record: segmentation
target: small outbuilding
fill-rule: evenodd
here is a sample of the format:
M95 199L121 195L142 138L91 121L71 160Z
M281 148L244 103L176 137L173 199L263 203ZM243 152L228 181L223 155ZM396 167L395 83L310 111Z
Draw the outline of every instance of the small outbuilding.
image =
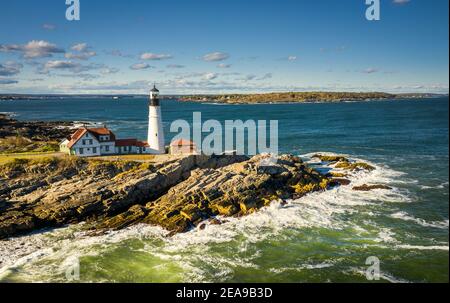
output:
M192 141L184 139L179 139L171 142L169 149L170 154L174 155L189 154L197 154L197 149L195 143Z

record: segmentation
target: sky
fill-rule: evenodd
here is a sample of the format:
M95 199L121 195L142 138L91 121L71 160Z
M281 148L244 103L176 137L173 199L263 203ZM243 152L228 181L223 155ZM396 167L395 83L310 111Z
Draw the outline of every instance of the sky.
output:
M366 20L366 0L182 0L80 0L80 21L67 21L65 0L2 0L0 4L0 93L65 94L145 94L155 82L163 94L246 93L281 91L382 91L395 93L412 92L449 93L449 0L381 0L380 21Z

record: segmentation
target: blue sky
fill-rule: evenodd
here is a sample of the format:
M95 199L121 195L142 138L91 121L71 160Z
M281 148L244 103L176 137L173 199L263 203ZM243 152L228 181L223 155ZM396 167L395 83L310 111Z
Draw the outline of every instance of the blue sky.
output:
M401 92L449 92L449 38L448 0L381 0L381 21L370 22L365 19L365 0L257 0L194 0L127 0L81 0L81 20L69 22L65 18L65 0L22 1L5 0L0 2L0 93L88 93L111 94L146 93L151 83L156 82L164 94L287 91L376 91Z

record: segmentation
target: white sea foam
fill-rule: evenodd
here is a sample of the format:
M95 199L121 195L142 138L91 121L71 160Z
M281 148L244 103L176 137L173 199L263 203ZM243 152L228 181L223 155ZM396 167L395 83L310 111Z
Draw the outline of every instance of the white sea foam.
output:
M435 186L431 186L421 185L420 188L424 190L433 189L443 189L449 186L449 182L445 182Z
M394 247L399 249L414 250L438 250L449 251L449 245L440 246L434 245L430 246L414 245L403 244L401 245L397 245Z
M100 236L89 236L79 230L83 223L80 224L41 233L0 241L0 259L1 263L0 272L0 280L13 270L24 267L42 259L58 260L60 261L46 265L49 272L60 273L64 271L64 260L71 258L78 258L84 256L92 256L101 253L101 246L105 246L122 242L128 239L152 237L154 238L163 237L168 233L161 228L141 224L118 231L112 231ZM37 275L43 270L37 270Z
M429 227L443 229L448 229L449 227L449 221L448 219L443 221L433 221L429 222L423 219L412 216L406 212L402 211L391 214L392 219L393 218L398 219L406 221L414 222L424 227Z
M392 283L411 283L411 282L405 279L399 278L387 272L381 271L379 276L380 280L384 280L389 282ZM349 270L351 271L346 271L344 272L351 273L352 273L360 275L366 277L366 269L356 268L354 267Z
M329 268L334 266L334 264L329 262L322 262L324 263L310 264L302 264L296 267L287 267L271 268L267 271L277 274L282 273L289 271L300 271L309 270L322 269Z
M17 113L13 112L0 112L0 114L9 116L10 117L17 117L18 115Z

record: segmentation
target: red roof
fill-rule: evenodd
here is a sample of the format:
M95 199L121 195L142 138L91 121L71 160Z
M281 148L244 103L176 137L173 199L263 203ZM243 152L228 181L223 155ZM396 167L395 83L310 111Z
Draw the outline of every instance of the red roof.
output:
M72 135L67 146L70 148L75 144L76 144L81 137L87 132L87 129L86 128L83 128L79 129L73 134Z
M80 138L87 132L88 132L92 135L98 140L100 141L99 136L103 136L108 135L110 136L109 140L103 141L102 139L102 142L106 142L115 141L115 137L114 133L107 128L103 127L104 128L81 128L77 130L76 131L71 137L67 146L70 148L79 141Z
M109 135L110 137L111 138L107 141L114 141L115 139L115 134L107 128L103 127L104 128L91 128L87 129L89 133L90 133L96 137L98 140L99 138L99 136L105 136Z
M147 147L149 146L147 142L145 141L137 141L136 143L137 145L135 146L142 147Z
M127 146L128 146L147 147L149 147L148 146L147 142L143 141L139 141L136 139L117 139L115 142L116 146L120 147Z
M177 139L179 140L175 140L170 143L170 146L195 146L195 143L189 140L183 139Z
M119 147L122 146L136 146L137 140L135 139L118 139L115 141L115 145Z

